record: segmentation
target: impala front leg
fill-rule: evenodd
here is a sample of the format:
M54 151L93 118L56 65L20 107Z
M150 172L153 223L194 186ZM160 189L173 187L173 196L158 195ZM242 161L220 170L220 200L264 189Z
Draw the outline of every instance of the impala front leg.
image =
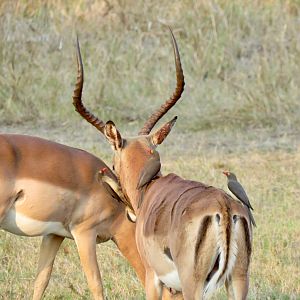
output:
M140 257L137 247L135 239L135 225L126 219L124 219L123 215L120 215L120 218L116 219L117 228L116 229L113 238L113 240L116 244L118 248L134 268L143 286L145 286L145 269Z
M227 279L225 283L228 297L229 300L246 300L247 298L248 291L249 285L249 278L246 274L245 276L237 277L237 276Z
M43 237L43 238L40 250L40 254L39 258L37 275L35 280L34 289L33 300L40 300L45 290L48 285L52 270L54 261L58 250L64 238L56 235L48 235Z
M96 233L92 230L87 231L73 230L72 234L76 243L82 267L86 276L89 287L92 293L95 300L104 300L103 291L101 277L97 261L96 252Z
M146 281L145 285L146 297L147 300L160 300L162 296L162 288L163 290L162 284L158 277L156 276L155 272L151 269L147 269L146 272Z

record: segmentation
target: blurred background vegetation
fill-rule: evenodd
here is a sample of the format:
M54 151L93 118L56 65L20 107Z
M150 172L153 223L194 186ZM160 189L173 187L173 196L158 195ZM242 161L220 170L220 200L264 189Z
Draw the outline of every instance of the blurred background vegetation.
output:
M187 131L197 131L210 128L239 127L257 128L268 127L294 128L300 124L300 103L299 99L300 75L300 41L299 0L281 1L236 0L232 1L175 1L171 3L162 1L94 1L90 0L62 1L0 1L0 119L2 123L22 122L66 122L76 116L70 103L76 72L74 44L76 31L79 36L83 53L86 76L84 98L89 107L106 120L110 118L124 124L140 122L163 100L168 98L174 88L175 76L170 38L167 28L161 24L171 25L179 44L187 84L182 103L175 108L172 114L178 114L185 122L178 122L179 129Z
M105 121L112 118L124 133L136 133L150 113L172 94L175 86L175 71L169 32L164 23L172 27L178 43L186 80L186 88L182 99L163 121L177 114L179 119L171 135L160 149L165 172L175 172L184 177L198 180L227 189L222 169L230 169L236 173L248 192L255 211L255 216L258 227L254 232L254 250L251 267L251 282L249 299L300 299L300 66L300 0L204 0L200 1L66 0L0 0L0 117L1 131L36 135L85 149L109 161L111 157L110 148L97 132L76 114L71 103L74 84L76 79L75 39L77 31L80 39L85 70L84 101L91 110ZM34 278L40 239L21 238L0 231L0 299L30 299ZM66 241L58 257L46 299L91 299L73 241ZM108 299L144 299L143 290L129 267L112 244L107 243L98 247L98 256ZM222 290L214 299L226 299Z

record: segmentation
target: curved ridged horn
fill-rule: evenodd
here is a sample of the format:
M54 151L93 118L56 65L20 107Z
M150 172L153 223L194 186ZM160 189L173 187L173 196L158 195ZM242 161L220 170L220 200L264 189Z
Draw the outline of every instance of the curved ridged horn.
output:
M140 129L139 135L145 135L149 134L152 129L159 120L166 114L168 110L172 108L180 98L184 89L185 82L184 81L184 76L181 64L180 57L176 40L170 27L169 29L171 34L174 53L175 62L176 70L176 75L177 83L175 91L171 97L171 98L166 101L158 110L151 115L145 123L141 130Z
M75 108L75 109L80 115L104 134L104 129L105 123L101 120L99 119L86 109L82 102L82 94L84 78L84 73L82 60L79 43L78 36L77 37L76 47L77 63L77 79L75 87L73 94L73 104Z

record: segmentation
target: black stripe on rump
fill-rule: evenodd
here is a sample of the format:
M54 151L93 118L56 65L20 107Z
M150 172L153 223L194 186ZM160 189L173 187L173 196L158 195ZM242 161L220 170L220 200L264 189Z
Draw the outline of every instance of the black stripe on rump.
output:
M164 249L164 253L169 259L173 261L173 259L171 254L170 249L169 247L165 247Z
M240 219L242 223L243 228L245 236L246 249L247 253L247 263L249 267L250 260L252 249L252 245L251 241L250 230L246 218L242 217Z
M195 247L194 260L194 267L196 268L199 255L200 251L203 246L207 233L209 227L212 222L212 218L211 216L207 216L202 220L201 225L199 228L197 239Z

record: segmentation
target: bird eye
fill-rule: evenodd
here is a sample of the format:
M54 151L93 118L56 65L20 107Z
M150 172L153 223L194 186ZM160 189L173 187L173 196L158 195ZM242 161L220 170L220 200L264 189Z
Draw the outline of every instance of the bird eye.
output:
M154 150L150 148L149 147L148 151L150 155L154 153Z

